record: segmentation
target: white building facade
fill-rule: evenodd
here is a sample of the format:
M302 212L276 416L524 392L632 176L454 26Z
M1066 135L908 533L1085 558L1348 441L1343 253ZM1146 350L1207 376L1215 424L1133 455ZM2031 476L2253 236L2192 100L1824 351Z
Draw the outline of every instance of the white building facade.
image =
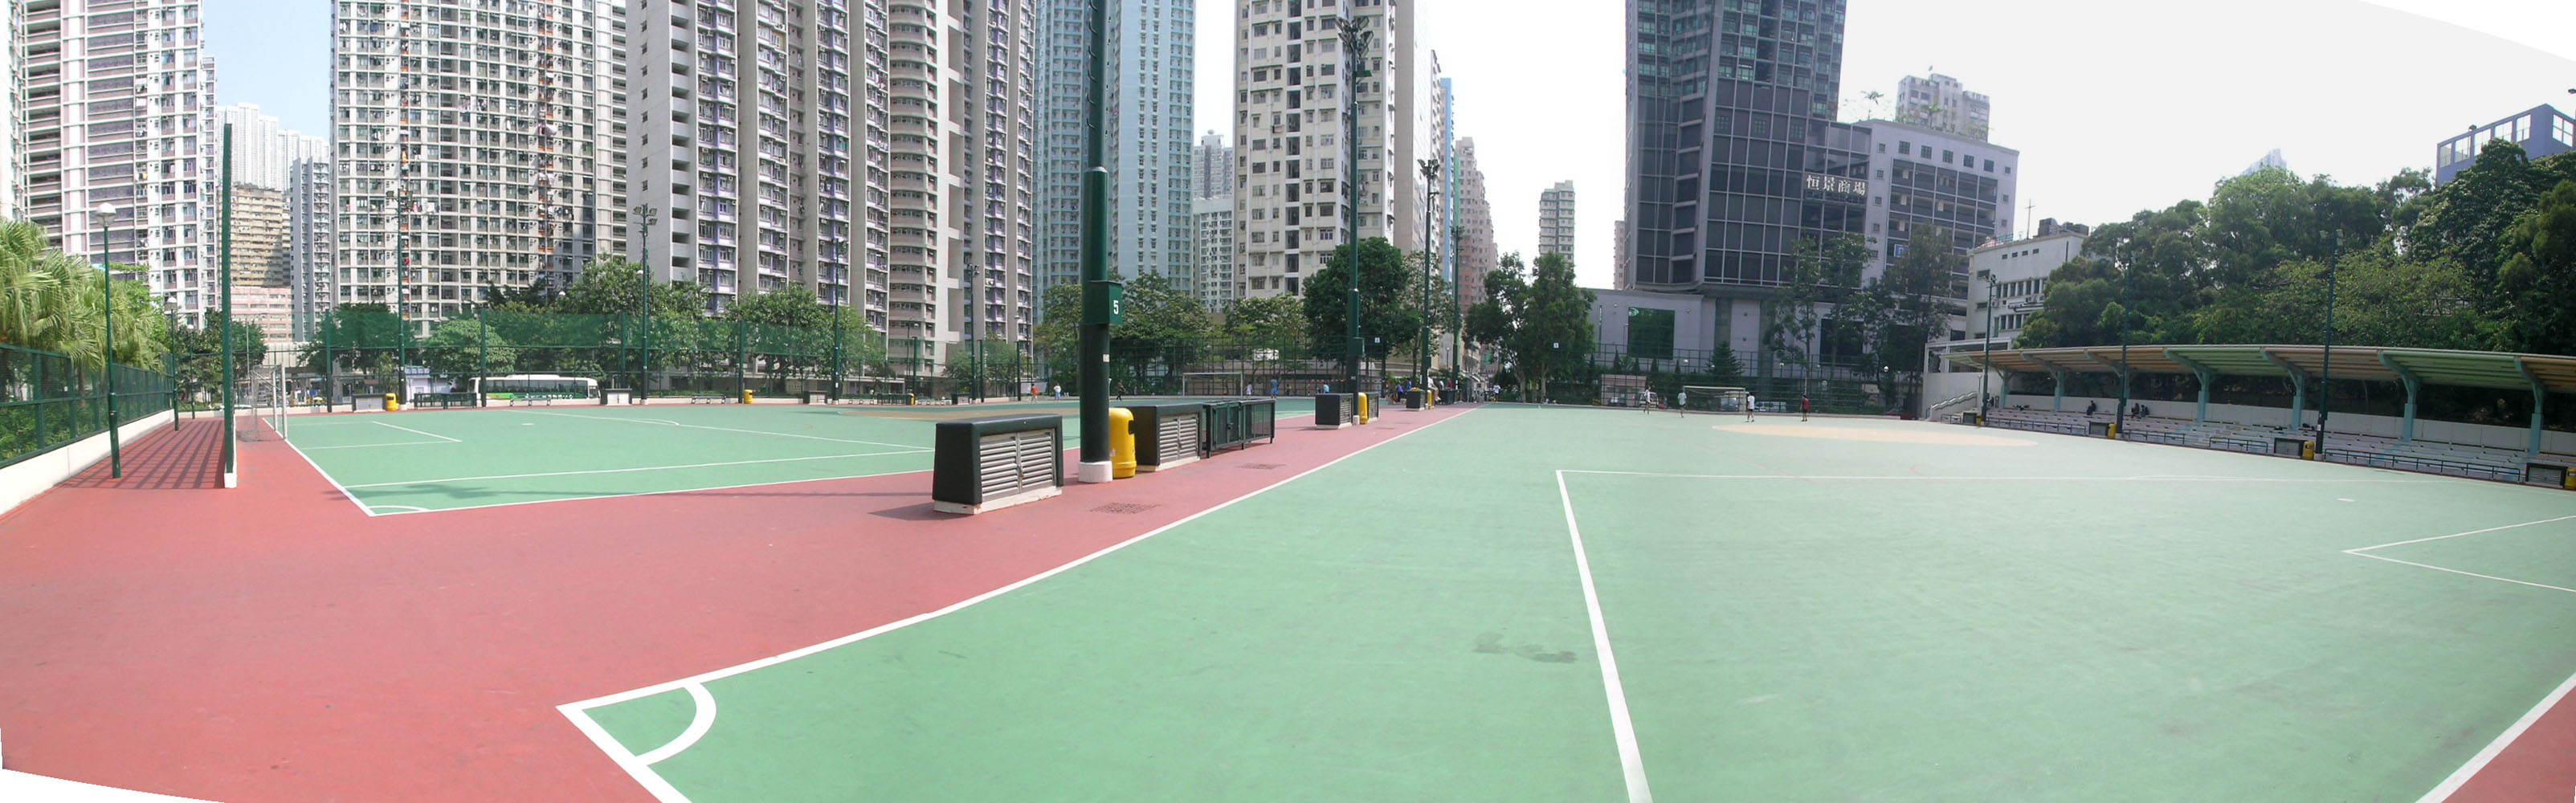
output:
M1240 4L1236 30L1234 128L1237 246L1242 298L1300 293L1303 278L1324 267L1334 249L1352 241L1383 237L1407 252L1418 248L1420 181L1414 156L1417 150L1414 8L1405 0L1368 5L1320 5L1302 0L1250 0ZM1350 20L1364 33L1367 50L1355 61L1368 75L1355 81L1340 30ZM1359 186L1351 187L1350 135L1355 92ZM1356 232L1348 213L1357 206Z
M336 253L333 303L387 303L423 334L429 322L464 314L490 287L567 286L589 260L623 251L623 8L600 0L524 0L486 9L408 0L371 2L344 0L335 4L333 95Z
M1233 196L1227 194L1195 200L1193 208L1195 235L1194 245L1198 261L1195 270L1193 292L1200 301L1212 310L1220 310L1237 298L1234 293L1236 282L1233 207Z
M9 154L24 204L13 212L42 225L61 250L80 257L144 266L144 278L182 325L198 326L214 301L217 129L213 126L214 63L205 55L200 3L191 0L143 5L121 0L59 0L41 3L12 3L8 70L16 90L15 131ZM95 212L104 205L113 211L103 218Z
M1571 258L1575 252L1575 191L1572 181L1564 181L1547 190L1542 190L1539 205L1539 253L1544 254L1560 254Z
M1935 73L1928 78L1906 77L1899 81L1897 119L1910 124L1982 141L1989 137L1991 102L1985 94L1967 91L1958 79Z

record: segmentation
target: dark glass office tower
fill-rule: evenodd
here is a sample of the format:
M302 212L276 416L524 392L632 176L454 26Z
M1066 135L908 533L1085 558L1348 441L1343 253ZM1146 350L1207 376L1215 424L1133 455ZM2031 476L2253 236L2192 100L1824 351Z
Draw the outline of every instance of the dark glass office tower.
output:
M1640 290L1693 291L1721 297L1759 297L1783 281L1797 242L1863 231L1868 200L1868 131L1836 122L1845 0L1628 0L1628 207L1631 285Z

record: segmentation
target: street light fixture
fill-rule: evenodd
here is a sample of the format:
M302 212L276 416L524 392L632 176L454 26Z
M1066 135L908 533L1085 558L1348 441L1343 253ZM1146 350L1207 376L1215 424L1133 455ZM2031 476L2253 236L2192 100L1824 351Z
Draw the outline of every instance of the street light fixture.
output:
M102 370L105 380L107 427L111 449L111 478L121 478L121 437L119 432L121 423L117 407L115 379L114 298L113 270L107 245L107 227L118 211L113 204L102 202L93 209L93 223L97 233L96 245L101 271L103 292L102 297Z

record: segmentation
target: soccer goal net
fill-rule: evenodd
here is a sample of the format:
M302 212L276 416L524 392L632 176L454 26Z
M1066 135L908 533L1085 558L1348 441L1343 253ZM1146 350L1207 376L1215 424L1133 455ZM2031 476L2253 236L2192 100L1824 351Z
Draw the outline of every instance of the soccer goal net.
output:
M1708 412L1742 412L1749 398L1749 394L1744 388L1716 386L1683 386L1674 400L1675 406L1689 410Z
M1192 372L1181 374L1181 396L1222 396L1227 397L1252 395L1243 372Z

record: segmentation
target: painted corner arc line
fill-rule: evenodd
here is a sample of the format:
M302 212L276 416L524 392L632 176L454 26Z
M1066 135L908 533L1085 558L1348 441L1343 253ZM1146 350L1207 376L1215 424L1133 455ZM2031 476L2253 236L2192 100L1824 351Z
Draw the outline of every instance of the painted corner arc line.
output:
M982 593L938 609L809 646L685 678L558 706L568 713L630 701L688 686L703 684L836 648L935 619L1068 571L1290 483L1367 452L1475 412L1471 409L1393 436L1252 491L1037 574Z

